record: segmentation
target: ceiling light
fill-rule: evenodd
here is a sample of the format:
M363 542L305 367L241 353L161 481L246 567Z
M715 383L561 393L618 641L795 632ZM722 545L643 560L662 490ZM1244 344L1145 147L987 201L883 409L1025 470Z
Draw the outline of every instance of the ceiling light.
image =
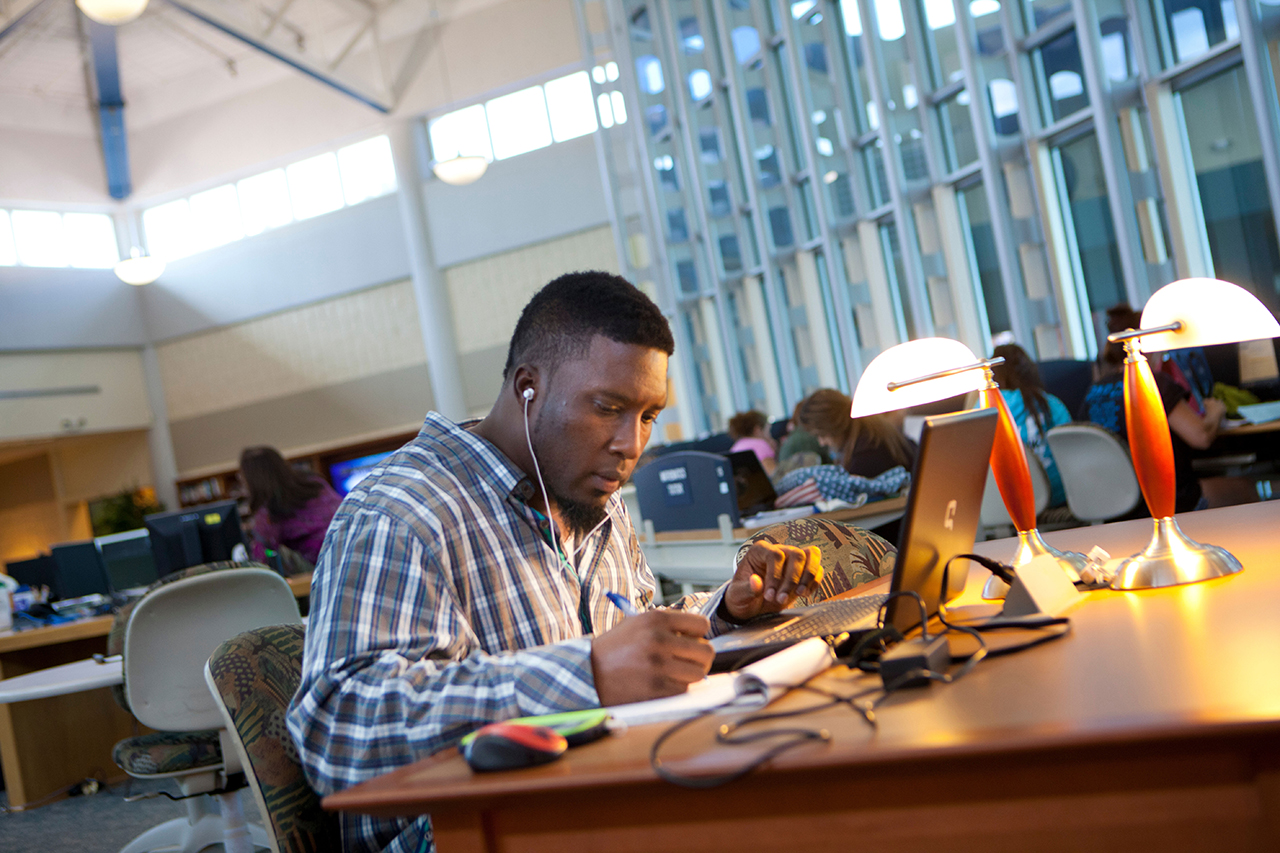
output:
M146 8L148 0L76 0L76 4L87 17L101 24L117 26L131 21L139 17Z
M119 279L128 284L139 286L149 284L157 280L164 271L166 265L163 259L157 257L143 255L135 248L132 257L121 261L115 265L114 272Z
M438 178L446 183L459 186L469 184L479 179L486 171L488 162L483 156L475 155L457 156L447 160L434 162L431 169Z

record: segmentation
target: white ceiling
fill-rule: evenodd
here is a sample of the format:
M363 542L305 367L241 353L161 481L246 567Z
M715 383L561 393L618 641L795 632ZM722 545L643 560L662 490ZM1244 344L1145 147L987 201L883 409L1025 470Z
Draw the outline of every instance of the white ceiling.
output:
M277 51L389 103L396 101L395 80L438 67L426 60L435 44L434 27L505 0L441 0L438 5L431 0L181 0L188 5L272 47ZM188 113L301 72L162 0L154 0L140 18L117 29L117 50L128 125L134 129ZM96 130L81 16L71 0L0 0L0 32L29 10L35 10L0 41L0 128L57 133L94 134Z

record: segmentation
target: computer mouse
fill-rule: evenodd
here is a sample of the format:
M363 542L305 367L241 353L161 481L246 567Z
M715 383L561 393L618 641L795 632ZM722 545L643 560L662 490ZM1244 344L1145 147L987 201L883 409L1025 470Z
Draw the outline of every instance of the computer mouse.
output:
M512 769L549 763L560 757L569 748L565 737L544 726L533 726L509 723L494 723L481 728L470 741L460 746L468 764L474 771L481 772Z

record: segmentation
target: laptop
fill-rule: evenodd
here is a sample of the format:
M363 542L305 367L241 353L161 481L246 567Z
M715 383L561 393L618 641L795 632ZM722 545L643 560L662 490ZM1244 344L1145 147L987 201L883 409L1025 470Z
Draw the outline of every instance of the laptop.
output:
M915 591L924 600L929 617L936 614L940 604L962 593L968 566L952 567L946 591L942 589L943 571L950 557L973 550L997 418L996 409L977 409L925 419L889 591ZM889 594L866 594L768 614L711 640L716 655L712 670L730 669L742 661L755 659L814 636L836 636L847 632L853 641L878 628L878 613ZM884 621L904 634L921 623L919 605L907 595L888 600Z
M764 470L759 458L754 451L745 450L726 454L731 466L740 517L744 519L757 513L773 509L777 494L772 482Z

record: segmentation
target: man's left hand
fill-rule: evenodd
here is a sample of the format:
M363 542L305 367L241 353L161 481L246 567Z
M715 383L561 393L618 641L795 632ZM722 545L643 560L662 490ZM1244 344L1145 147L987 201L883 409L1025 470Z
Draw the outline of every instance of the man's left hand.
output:
M819 550L815 545L804 548L760 542L753 545L738 563L734 576L724 592L724 609L736 622L743 622L760 614L780 611L817 586L823 575Z

